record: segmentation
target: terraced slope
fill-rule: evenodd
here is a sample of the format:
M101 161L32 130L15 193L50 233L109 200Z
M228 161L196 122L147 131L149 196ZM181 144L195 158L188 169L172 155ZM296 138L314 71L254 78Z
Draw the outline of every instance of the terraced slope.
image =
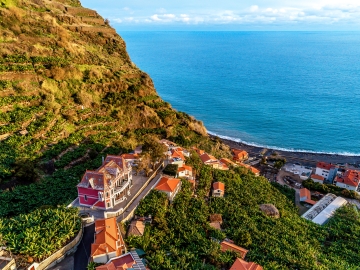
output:
M0 216L17 214L31 210L44 204L56 205L67 202L76 196L75 186L84 170L97 167L101 157L107 153L117 153L130 150L143 140L144 135L153 134L159 137L167 137L186 145L202 142L206 142L209 148L214 147L205 136L206 131L202 123L183 113L174 111L169 104L161 100L154 88L152 80L132 63L126 51L125 43L108 22L99 16L95 11L81 7L80 2L76 0L0 0L0 188L5 189L21 184L37 183L27 187L19 187L9 191L0 193L0 199L6 206L0 210ZM47 191L50 186L58 190L59 195L41 193L43 188Z

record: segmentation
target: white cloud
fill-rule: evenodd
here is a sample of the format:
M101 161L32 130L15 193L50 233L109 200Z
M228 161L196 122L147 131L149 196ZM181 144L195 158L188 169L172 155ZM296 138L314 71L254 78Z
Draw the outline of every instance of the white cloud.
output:
M276 23L284 25L289 24L320 24L324 25L335 24L344 24L360 26L360 3L349 3L339 4L338 1L327 0L321 3L313 4L312 3L300 6L262 6L254 5L238 10L227 10L219 11L211 10L205 11L189 10L189 12L173 12L169 13L166 9L162 8L158 9L156 13L147 15L127 17L112 20L118 23L126 23L135 22L151 24L242 24L250 25L253 24L263 25Z

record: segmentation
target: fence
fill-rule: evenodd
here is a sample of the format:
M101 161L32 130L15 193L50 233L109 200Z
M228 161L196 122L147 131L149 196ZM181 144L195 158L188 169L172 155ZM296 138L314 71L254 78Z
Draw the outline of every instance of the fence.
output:
M68 244L59 250L43 261L39 263L35 263L28 267L28 270L40 270L47 269L55 265L59 262L67 255L75 251L82 238L83 234L83 226L81 226L81 228L77 236Z
M164 161L162 161L151 176L148 179L144 184L138 191L135 195L124 208L119 209L118 211L112 212L104 212L105 219L106 218L117 217L124 213L124 212L132 203L141 193L148 185L153 178L157 175L159 169L163 167L164 165ZM135 209L136 209L137 205L136 206L130 213L134 212ZM149 193L151 189L144 195L144 197ZM129 216L128 214L127 218Z

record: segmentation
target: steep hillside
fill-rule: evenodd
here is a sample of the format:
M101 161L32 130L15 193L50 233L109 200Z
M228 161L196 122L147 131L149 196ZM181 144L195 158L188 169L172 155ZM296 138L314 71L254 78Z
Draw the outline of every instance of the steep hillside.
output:
M214 143L206 136L206 131L202 123L185 114L174 110L156 94L152 80L132 63L126 51L125 41L109 26L109 21L102 18L95 11L81 7L80 1L74 0L0 0L0 178L0 189L9 191L0 192L1 207L0 216L7 216L30 211L42 205L56 205L68 202L76 197L76 185L85 170L98 167L102 156L111 153L117 154L130 150L143 141L146 136L169 138L185 146L200 145L208 151L216 150L220 153L229 150L219 142ZM48 192L49 185L58 192ZM34 183L26 188L21 185Z

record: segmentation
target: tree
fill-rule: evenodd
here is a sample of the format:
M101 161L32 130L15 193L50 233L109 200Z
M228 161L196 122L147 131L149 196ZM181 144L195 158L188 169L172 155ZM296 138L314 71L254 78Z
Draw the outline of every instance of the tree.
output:
M145 140L145 142L142 149L144 153L148 153L150 156L151 161L153 164L159 160L160 158L164 157L164 153L168 150L167 149L165 145L158 142L157 138L152 136L148 136Z

